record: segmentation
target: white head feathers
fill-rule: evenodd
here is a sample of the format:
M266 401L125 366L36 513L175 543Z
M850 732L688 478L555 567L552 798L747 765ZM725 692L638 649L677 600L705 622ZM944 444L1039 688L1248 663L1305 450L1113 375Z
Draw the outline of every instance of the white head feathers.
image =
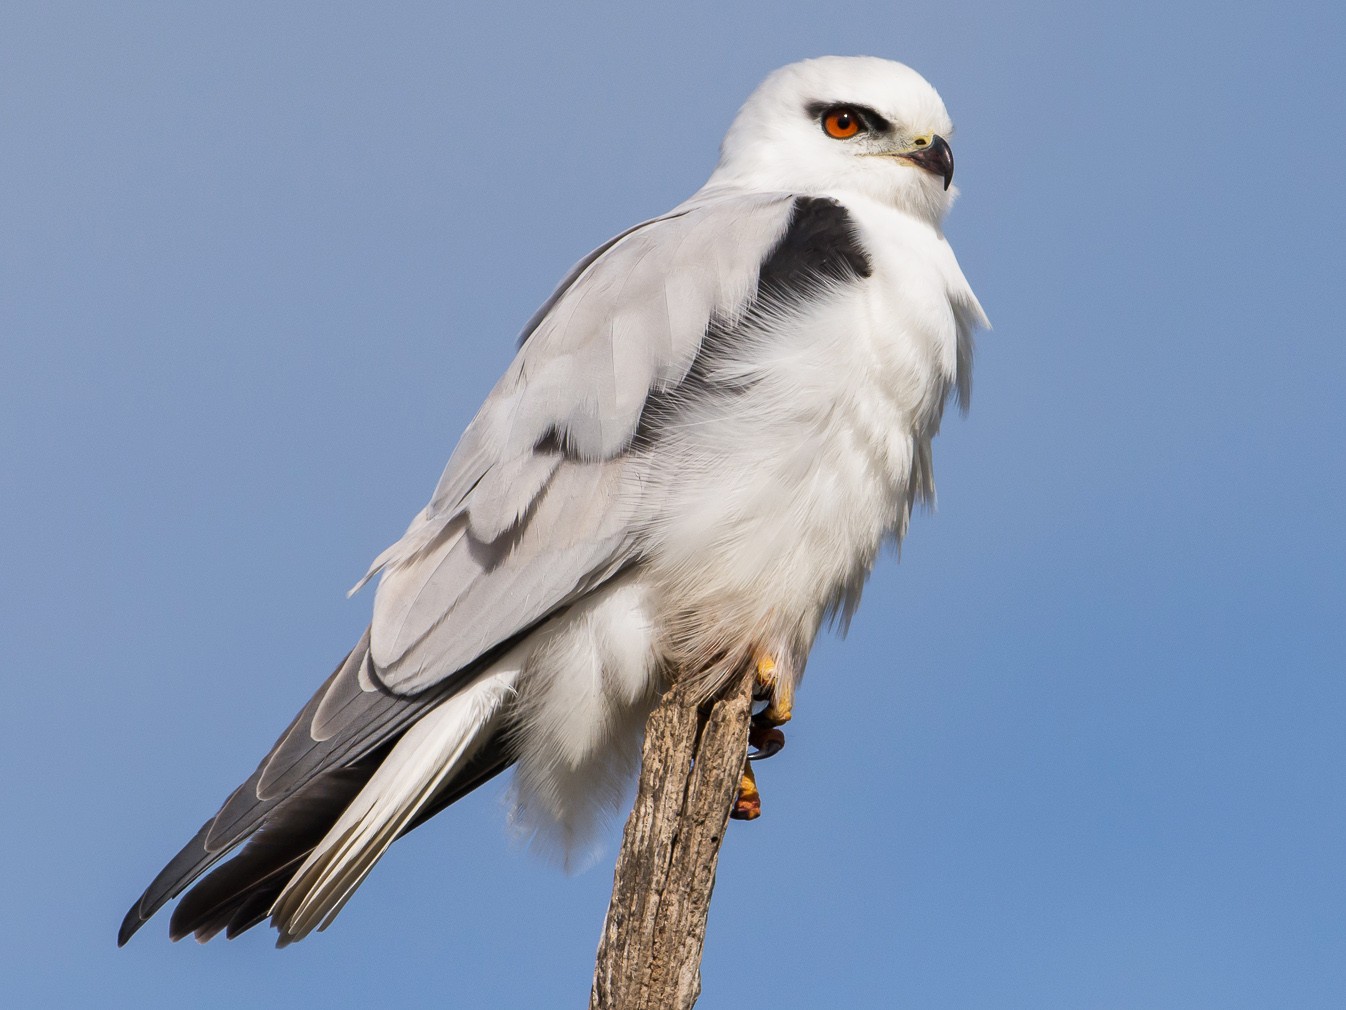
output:
M856 192L938 224L956 194L937 173L923 171L904 156L932 138L947 138L954 127L937 92L922 76L903 64L872 57L826 57L797 62L775 71L756 89L741 108L722 143L720 161L708 184L761 190L772 189L799 193ZM823 124L828 110L857 109L861 128L849 136L830 135Z

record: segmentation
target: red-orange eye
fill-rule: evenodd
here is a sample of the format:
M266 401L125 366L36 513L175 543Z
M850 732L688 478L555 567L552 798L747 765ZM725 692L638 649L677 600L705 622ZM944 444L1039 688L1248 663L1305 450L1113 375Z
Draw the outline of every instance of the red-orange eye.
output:
M842 107L828 110L823 116L822 125L824 132L830 137L836 139L848 139L857 135L861 130L862 126L860 118L853 109Z

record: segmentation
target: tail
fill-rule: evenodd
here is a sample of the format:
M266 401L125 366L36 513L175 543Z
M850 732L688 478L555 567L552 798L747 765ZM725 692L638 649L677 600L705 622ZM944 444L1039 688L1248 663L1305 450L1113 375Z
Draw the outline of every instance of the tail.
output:
M230 939L270 917L283 946L328 926L391 843L511 764L503 730L504 710L514 691L517 667L502 662L429 710L395 740L350 764L321 773L269 812L239 853L197 882L180 901L170 921L170 936L174 941L191 934L203 943L223 931ZM164 870L123 920L118 942L123 945L153 912L228 852L210 846L213 818Z
M279 947L304 938L312 929L325 930L391 844L411 827L420 812L468 765L484 742L500 734L501 708L514 689L514 671L490 673L432 711L408 730L281 890L268 912L279 933Z

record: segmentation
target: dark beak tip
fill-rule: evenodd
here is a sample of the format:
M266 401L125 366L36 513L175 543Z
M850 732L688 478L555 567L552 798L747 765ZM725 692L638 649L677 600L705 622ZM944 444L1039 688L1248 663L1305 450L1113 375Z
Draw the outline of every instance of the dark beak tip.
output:
M949 189L954 175L954 159L951 147L943 137L936 135L933 139L933 147L937 149L937 154L944 169L943 175L945 192Z
M923 169L943 178L945 192L949 189L954 173L954 160L951 148L943 137L934 135L929 146L903 156Z

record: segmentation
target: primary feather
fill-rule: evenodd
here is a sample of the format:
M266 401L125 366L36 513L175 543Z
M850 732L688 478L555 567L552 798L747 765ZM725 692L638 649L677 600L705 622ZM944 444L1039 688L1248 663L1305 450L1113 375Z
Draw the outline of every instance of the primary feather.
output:
M797 680L823 620L850 615L883 540L902 537L914 504L933 495L931 444L949 395L968 399L973 331L987 323L939 227L952 198L948 117L934 89L907 67L879 59L829 57L777 70L747 101L725 138L718 167L700 192L669 213L631 228L581 260L525 328L519 353L462 436L429 503L365 576L380 575L370 628L239 789L147 889L123 922L120 941L244 841L243 850L195 884L172 916L171 935L235 935L269 916L285 944L327 926L394 840L514 762L515 828L572 860L587 853L597 823L618 804L638 755L639 730L668 669L683 670L709 692L744 662L770 653L787 679ZM827 115L849 109L864 130L828 134Z

